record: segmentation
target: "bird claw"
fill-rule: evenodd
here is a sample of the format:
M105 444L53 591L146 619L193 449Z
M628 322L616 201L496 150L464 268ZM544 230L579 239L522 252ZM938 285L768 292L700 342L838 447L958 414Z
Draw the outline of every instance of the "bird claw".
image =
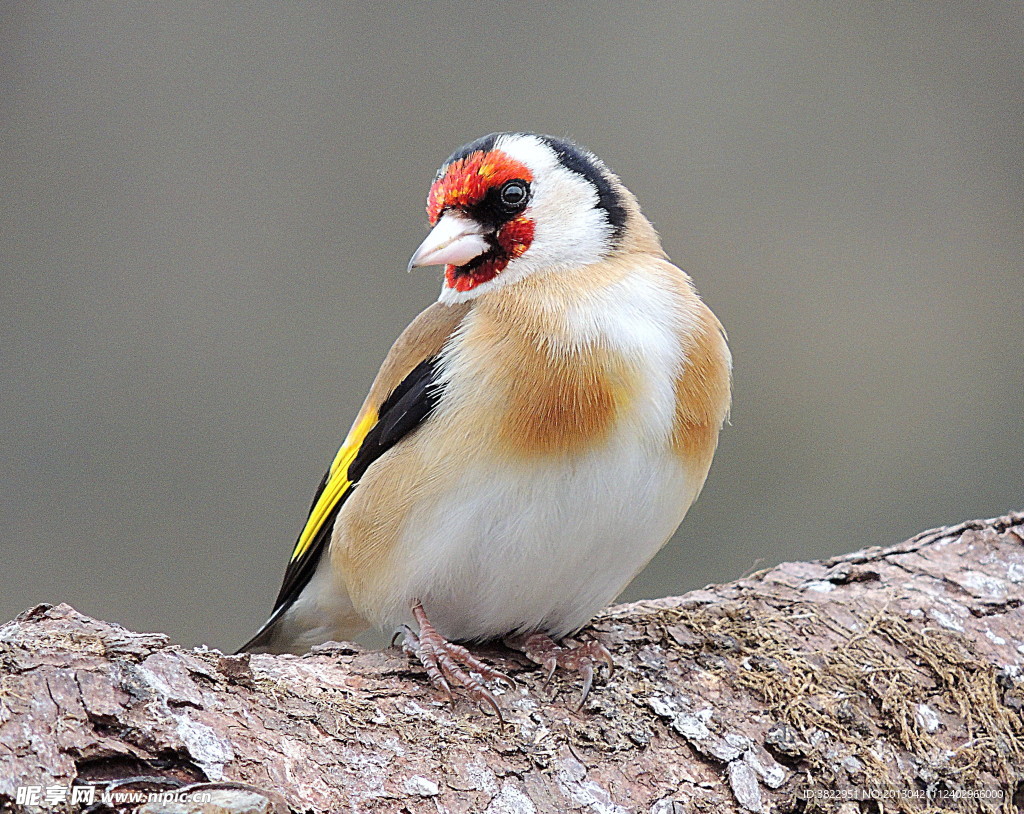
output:
M600 641L592 640L570 647L561 646L545 634L538 633L506 640L507 645L522 652L532 661L542 666L545 670L544 687L550 682L557 668L578 672L583 677L583 687L578 709L582 708L592 687L596 663L607 665L609 677L612 673L614 664L611 653Z
M462 689L479 704L488 706L504 725L504 720L495 697L482 681L473 676L470 671L478 674L483 680L501 683L512 689L517 686L513 679L483 662L462 645L450 642L440 635L426 616L421 604L417 603L412 610L419 627L418 634L404 624L396 633L394 640L402 635L402 649L410 658L414 658L422 664L432 685L446 694L449 700L454 700L452 685Z
M542 667L543 666L545 670L545 675L542 685L545 689L549 685L558 667L558 661L556 657L552 655L544 659Z

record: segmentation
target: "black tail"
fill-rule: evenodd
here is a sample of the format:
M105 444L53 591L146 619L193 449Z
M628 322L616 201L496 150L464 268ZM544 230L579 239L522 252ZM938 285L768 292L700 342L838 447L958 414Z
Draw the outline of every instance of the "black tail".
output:
M272 653L281 652L274 646L277 624L288 606L281 606L270 617L251 638L236 651L236 655L244 653Z

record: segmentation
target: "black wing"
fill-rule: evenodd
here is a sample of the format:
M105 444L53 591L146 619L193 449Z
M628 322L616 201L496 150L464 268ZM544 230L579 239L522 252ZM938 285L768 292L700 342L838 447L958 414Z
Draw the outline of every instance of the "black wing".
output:
M337 514L371 464L420 425L435 409L440 397L438 382L438 356L423 361L413 369L384 401L375 415L368 416L361 428L357 428L336 456L335 463L322 480L313 500L307 521L295 545L271 616L252 639L240 648L241 652L263 643L271 629L310 581L332 535Z

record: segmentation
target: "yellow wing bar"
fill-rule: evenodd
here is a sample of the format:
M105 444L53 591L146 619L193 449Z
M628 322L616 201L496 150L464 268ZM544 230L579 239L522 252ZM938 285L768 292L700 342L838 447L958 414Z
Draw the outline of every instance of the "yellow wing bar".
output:
M299 560L308 549L320 528L342 498L351 487L348 477L348 470L365 438L378 419L376 411L369 409L366 414L353 426L331 465L327 482L317 500L293 550L291 557L292 562Z

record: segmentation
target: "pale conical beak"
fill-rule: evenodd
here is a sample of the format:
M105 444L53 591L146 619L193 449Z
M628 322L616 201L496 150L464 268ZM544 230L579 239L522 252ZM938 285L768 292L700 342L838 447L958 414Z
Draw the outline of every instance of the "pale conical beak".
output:
M464 265L490 248L483 227L476 221L450 211L443 215L412 256L408 266L409 271L417 267L437 265Z

